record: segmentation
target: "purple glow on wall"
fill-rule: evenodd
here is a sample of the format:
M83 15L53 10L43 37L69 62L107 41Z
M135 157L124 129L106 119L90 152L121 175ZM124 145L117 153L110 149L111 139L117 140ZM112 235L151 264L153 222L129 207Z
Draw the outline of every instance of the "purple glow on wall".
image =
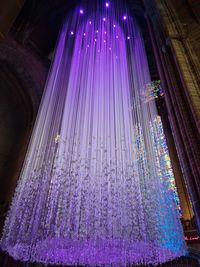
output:
M72 17L67 18L61 32L53 63L48 78L27 154L12 204L6 220L0 247L15 258L24 261L39 262L50 264L102 266L116 266L124 267L130 264L157 264L171 260L186 253L183 233L173 193L169 188L169 175L165 161L159 161L158 151L163 143L162 125L158 117L154 100L144 102L145 89L150 80L149 70L142 38L137 24L124 7L119 5L114 9L112 4L107 10L103 1L101 13L96 1L91 1L93 5L90 14L83 4L84 12L90 16L77 16L78 12L83 13L83 9L77 8ZM122 18L125 13L128 17L126 24ZM174 179L171 171L170 180ZM70 38L73 29L74 37ZM156 145L161 137L160 145Z

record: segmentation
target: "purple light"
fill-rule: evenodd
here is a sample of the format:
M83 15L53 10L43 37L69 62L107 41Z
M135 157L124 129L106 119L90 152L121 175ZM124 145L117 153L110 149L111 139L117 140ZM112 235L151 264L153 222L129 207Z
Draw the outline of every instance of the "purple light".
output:
M92 23L90 20L89 22L90 26Z
M109 7L109 3L107 1L106 3L106 7L108 8Z
M71 26L62 28L53 63L46 86L45 93L35 126L16 193L7 217L0 243L0 248L7 252L17 260L39 262L46 264L75 265L125 267L142 263L146 265L156 265L186 254L181 226L175 206L172 189L173 175L167 154L162 154L167 151L157 115L154 99L146 101L150 78L143 40L138 28L125 11L122 12L118 4L111 13L110 10L116 1L106 0L102 2L103 14L99 8L97 0L91 8L79 5L72 19L75 23ZM127 23L132 31L123 31ZM150 157L156 158L153 165ZM77 15L81 23L76 23ZM134 32L137 37L137 42L133 42L135 37ZM66 21L67 26L71 15ZM107 10L106 3L110 5Z

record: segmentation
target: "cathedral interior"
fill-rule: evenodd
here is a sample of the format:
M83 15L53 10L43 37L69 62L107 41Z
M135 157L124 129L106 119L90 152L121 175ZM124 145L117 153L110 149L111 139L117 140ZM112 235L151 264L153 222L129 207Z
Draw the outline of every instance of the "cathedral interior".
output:
M141 29L147 55L151 78L154 82L159 80L164 93L156 95L156 105L163 124L181 207L181 221L188 248L188 256L161 265L165 266L183 266L188 267L199 266L200 258L200 131L200 1L196 0L126 0L127 4L131 13L136 19ZM81 1L57 0L1 0L0 5L0 135L0 231L2 232L5 219L19 176L25 156L36 117L54 52L60 28L66 14ZM15 261L5 252L0 253L0 267L41 267L41 264Z

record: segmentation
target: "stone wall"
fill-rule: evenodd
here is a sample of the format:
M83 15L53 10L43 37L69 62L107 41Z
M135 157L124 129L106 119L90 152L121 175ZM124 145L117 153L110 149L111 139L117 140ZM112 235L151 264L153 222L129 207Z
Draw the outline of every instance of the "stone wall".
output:
M0 44L0 229L2 227L6 212L14 192L20 171L22 167L23 161L32 129L37 113L43 90L48 70L48 63L43 61L31 51L21 46L12 39L6 39L4 42Z
M187 24L188 17L196 22L188 24L196 29L196 35L199 31L196 27L197 19L192 15L188 13L192 11L185 7L188 2L180 0L175 1L169 0L144 0L146 11L146 17L154 49L154 53L162 86L165 90L165 99L168 117L172 131L176 149L178 155L182 173L190 195L195 216L195 220L199 231L200 231L200 167L200 153L199 149L200 145L200 129L199 125L200 121L200 88L198 63L194 49L194 42L198 48L192 34L187 33L185 24ZM181 15L182 10L187 14Z

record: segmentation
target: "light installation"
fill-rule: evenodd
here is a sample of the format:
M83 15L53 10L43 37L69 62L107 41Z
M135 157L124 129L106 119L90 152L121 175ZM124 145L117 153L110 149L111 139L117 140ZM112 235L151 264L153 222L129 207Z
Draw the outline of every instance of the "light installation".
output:
M172 190L171 191L174 196L174 200L175 200L180 217L182 217L182 213L180 203L174 177L167 146L163 128L160 116L157 116L154 121L150 124L150 128L152 136L152 139L154 143L154 147L155 157L157 168L159 171L160 178L161 184L165 178L165 183L167 183L167 186L168 190ZM154 88L154 93L156 89L157 88Z
M136 23L124 6L116 1L108 4L93 0L77 8L72 15L67 18L61 31L53 63L48 78L27 154L18 184L5 224L0 246L16 259L24 261L72 265L107 266L126 266L130 264L158 264L186 254L186 249L175 196L174 181L161 123L156 111L155 100L148 101L144 99L147 84L151 83L142 37Z
M148 83L144 86L143 95L140 96L143 97L143 101L149 101L153 100L157 98L160 98L164 96L164 91L162 87L161 88L160 80L154 80L156 81L152 81Z

